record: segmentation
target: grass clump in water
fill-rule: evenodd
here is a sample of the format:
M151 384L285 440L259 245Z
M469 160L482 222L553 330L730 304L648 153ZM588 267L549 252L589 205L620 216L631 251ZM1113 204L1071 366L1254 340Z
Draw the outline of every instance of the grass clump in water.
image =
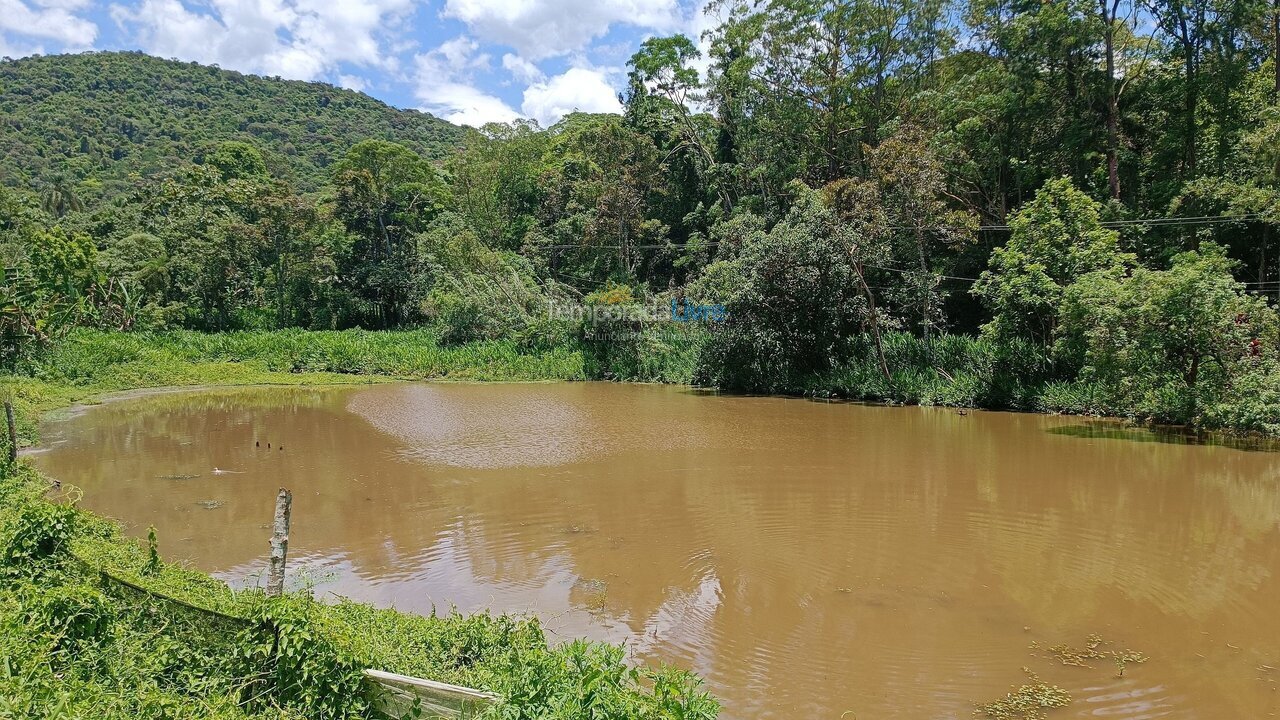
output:
M1102 649L1107 642L1098 634L1092 634L1087 637L1085 645L1081 648L1076 648L1063 644L1056 645L1047 649L1064 665L1090 668L1090 660L1110 659L1116 664L1118 671L1118 676L1122 676L1128 663L1141 663L1146 662L1147 658L1143 653L1130 649ZM1033 648L1038 647L1033 643Z
M974 712L975 716L999 720L1040 720L1046 717L1046 710L1065 707L1072 701L1068 692L1061 688L1041 681L1039 677L1025 667L1029 681L998 700L980 705Z

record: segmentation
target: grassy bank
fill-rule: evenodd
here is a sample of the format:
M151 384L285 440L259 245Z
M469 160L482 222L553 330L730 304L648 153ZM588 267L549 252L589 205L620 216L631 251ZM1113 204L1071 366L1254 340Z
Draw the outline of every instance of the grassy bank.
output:
M550 647L536 619L504 616L414 616L353 603L321 604L302 594L271 600L256 592L236 592L205 575L163 562L111 523L74 507L74 488L50 497L49 481L25 465L5 466L0 460L0 712L0 718L359 718L372 716L359 671L371 667L498 692L505 700L491 715L503 718L713 718L718 706L692 675L672 668L630 668L620 647L581 641ZM282 332L118 334L78 331L0 378L0 394L16 402L23 443L34 442L40 413L110 392L162 386L376 382L388 378L483 380L579 380L588 378L587 363L624 368L615 357L576 342L538 350L502 340L444 348L432 332ZM656 338L654 360L626 366L652 380L671 380L689 361L678 338ZM99 571L149 591L140 593L105 577Z
M392 378L497 381L586 379L583 356L578 348L525 349L510 341L493 341L453 347L442 347L432 331L364 332L259 331L212 334L184 331L157 333L109 333L78 329L57 344L24 361L14 374L0 375L0 395L12 398L20 413L23 442L35 442L35 421L41 413L110 392L170 386L269 384L329 384L375 382Z
M349 384L401 379L492 381L574 381L594 379L638 382L691 383L708 374L707 329L696 323L657 323L635 328L621 323L560 334L540 341L493 340L456 345L441 344L438 330L374 331L250 331L214 334L185 331L154 333L111 333L80 329L23 361L13 374L0 374L0 396L12 398L19 410L21 442L33 445L37 436L36 419L44 412L112 392L171 386L268 384ZM982 337L941 334L928 343L907 332L886 332L881 341L890 376L886 377L869 336L849 338L831 368L789 378L782 371L769 375L780 380L769 388L743 387L743 391L850 399L877 402L1112 416L1242 434L1275 435L1280 429L1273 391L1236 387L1233 398L1206 398L1196 412L1165 408L1187 394L1118 392L1102 383L1063 374L1040 350L1024 344L995 342Z
M803 376L786 387L787 393L818 397L833 397L899 404L935 405L1049 413L1119 417L1145 424L1183 428L1193 432L1256 439L1280 436L1280 396L1265 372L1254 373L1220 389L1206 383L1197 388L1187 387L1180 378L1161 378L1161 383L1135 377L1120 384L1109 383L1055 367L1045 353L1025 344L993 342L987 338L945 334L928 343L908 333L890 332L883 337L885 359L890 371L886 379L869 338L854 338L839 364L827 371Z
M537 620L510 616L410 615L348 602L328 606L301 594L269 599L257 591L234 592L206 575L160 561L150 547L123 536L116 525L74 507L74 489L48 495L49 482L25 465L0 466L0 708L0 718L205 719L365 718L374 716L360 676L364 667L386 670L494 691L505 699L489 713L492 718L625 719L679 720L715 718L717 705L692 675L672 668L629 668L622 647L582 641L550 647Z
M804 395L853 399L901 404L935 405L1030 411L1057 411L1061 409L1045 405L1044 389L1049 372L1046 361L1028 348L1004 346L978 338L958 335L943 335L928 343L908 333L890 332L883 335L882 344L889 377L885 376L870 338L863 337L852 340L843 360L829 371L808 375L797 381L794 392Z
M616 326L533 344L501 339L453 346L441 344L437 330L378 331L252 331L212 334L187 331L156 333L109 333L80 329L23 362L16 372L0 376L0 395L12 398L19 409L21 442L33 445L37 436L36 419L44 412L109 393L144 388L203 385L372 383L393 379L496 381L574 381L594 379L688 384L697 378L708 331L696 323L661 323L638 328ZM834 397L878 402L1082 414L1139 416L1098 386L1084 381L1058 379L1045 356L1027 347L1006 345L964 335L942 335L928 344L909 333L889 332L882 339L890 376L886 379L869 337L850 338L840 361L827 371L807 374L778 385L772 392L813 397Z

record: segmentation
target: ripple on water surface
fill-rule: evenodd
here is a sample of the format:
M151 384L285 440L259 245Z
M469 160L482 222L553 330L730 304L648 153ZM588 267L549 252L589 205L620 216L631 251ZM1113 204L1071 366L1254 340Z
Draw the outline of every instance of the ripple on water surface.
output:
M1072 693L1072 705L1049 716L1125 718L1267 718L1279 707L1280 627L1280 463L1276 454L1053 433L1072 420L1037 416L697 395L681 388L577 383L493 385L402 384L340 390L236 390L120 401L68 418L47 430L59 442L31 460L54 476L85 488L85 505L138 527L157 526L165 553L239 582L254 582L265 563L272 497L281 484L294 490L293 566L316 581L316 590L418 612L449 609L532 612L544 620L553 641L582 636L627 643L638 660L666 660L698 671L725 703L725 718L961 718L1027 680L1023 667ZM1065 667L1045 647L1083 644L1093 633L1151 658L1118 674L1110 660Z

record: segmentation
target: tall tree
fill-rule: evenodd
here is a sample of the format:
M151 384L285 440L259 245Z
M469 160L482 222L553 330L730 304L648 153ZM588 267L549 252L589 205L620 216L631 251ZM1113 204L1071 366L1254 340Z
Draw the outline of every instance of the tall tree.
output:
M410 287L415 270L416 249L412 240L448 203L448 189L441 176L429 162L402 145L378 140L367 140L356 144L333 169L334 214L356 238L346 269L349 282L373 304L373 322L385 327L397 325L405 320Z
M732 211L732 199L718 171L719 160L712 149L711 138L716 136L713 116L695 113L693 107L703 103L706 99L698 70L690 64L701 57L701 53L693 42L683 35L647 39L627 63L631 68L627 101L627 118L639 127L653 126L673 139L667 155L683 152L692 155L701 184L713 187L725 211Z

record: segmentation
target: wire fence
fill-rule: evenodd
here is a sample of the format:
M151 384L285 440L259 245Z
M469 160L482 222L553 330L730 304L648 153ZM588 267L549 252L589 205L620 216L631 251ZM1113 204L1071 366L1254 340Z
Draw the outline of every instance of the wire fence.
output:
M73 552L69 555L87 577L95 578L103 594L141 616L157 637L164 636L184 651L181 656L189 671L200 672L233 673L242 702L251 704L269 694L272 686L269 680L276 665L280 633L273 622L242 617L201 606L143 586L95 564ZM265 655L243 653L245 640L270 649Z
M153 617L163 633L192 647L211 648L221 651L224 658L234 657L246 635L262 643L270 643L271 651L242 677L245 702L252 702L270 691L269 678L276 664L280 638L278 626L269 620L255 620L204 607L145 587L102 568L74 553L69 554L86 574L97 577L104 593L143 614ZM474 689L369 669L363 672L367 693L378 716L386 718L436 718L467 720L481 714L486 707L500 701L499 696Z

